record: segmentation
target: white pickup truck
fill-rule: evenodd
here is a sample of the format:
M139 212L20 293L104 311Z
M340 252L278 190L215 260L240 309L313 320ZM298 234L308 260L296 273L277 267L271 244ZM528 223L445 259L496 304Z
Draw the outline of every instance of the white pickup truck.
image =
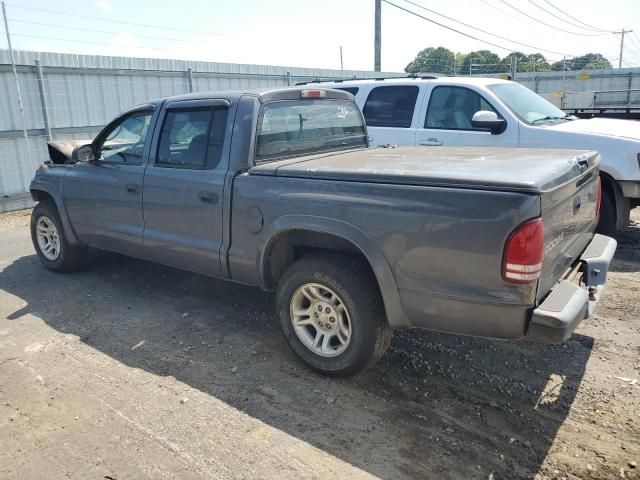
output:
M614 119L580 119L570 116L527 88L514 82L492 78L464 77L410 77L405 78L320 82L323 86L345 90L355 95L358 105L362 108L373 146L396 144L400 146L426 145L554 148L596 150L602 155L601 178L603 186L602 208L599 232L611 234L628 224L630 209L640 205L640 122Z

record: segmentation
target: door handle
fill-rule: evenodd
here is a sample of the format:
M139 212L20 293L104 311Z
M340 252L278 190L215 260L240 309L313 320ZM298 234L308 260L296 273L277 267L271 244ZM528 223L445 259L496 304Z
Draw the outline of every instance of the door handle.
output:
M216 204L218 201L218 195L214 193L208 192L200 192L199 195L200 200L204 202L209 203Z
M127 184L126 186L126 190L130 193L139 193L140 189L140 185L132 184Z
M430 138L425 141L419 141L419 145L428 146L442 146L443 142L435 138Z

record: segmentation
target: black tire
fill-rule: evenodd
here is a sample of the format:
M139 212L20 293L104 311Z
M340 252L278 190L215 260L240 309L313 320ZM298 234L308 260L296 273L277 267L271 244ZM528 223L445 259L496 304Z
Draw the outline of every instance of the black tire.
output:
M72 245L67 240L58 211L54 203L48 200L37 203L32 212L31 219L31 236L33 244L37 254L44 266L50 270L57 272L68 272L76 270L83 264L86 258L88 249L84 247ZM59 255L53 260L47 258L41 249L38 242L36 228L38 221L41 217L45 217L53 223L57 231L59 240Z
M609 236L615 235L617 228L617 214L615 198L615 194L613 191L611 186L603 181L599 221L596 229L597 233Z
M319 254L302 258L294 263L281 278L277 289L276 304L282 330L289 345L296 354L310 367L326 375L333 376L350 376L364 371L380 359L390 344L391 332L387 322L383 304L377 284L366 264L356 257L339 254ZM349 345L340 355L332 357L324 357L313 352L300 340L293 327L290 308L293 296L300 287L309 283L320 284L333 290L344 304L350 318L352 330Z

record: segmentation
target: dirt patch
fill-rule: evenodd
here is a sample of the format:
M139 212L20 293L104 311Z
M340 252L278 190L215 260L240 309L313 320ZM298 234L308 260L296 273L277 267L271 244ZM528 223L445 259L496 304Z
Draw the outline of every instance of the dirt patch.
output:
M57 275L42 269L30 245L27 212L0 215L0 478L118 478L358 478L599 479L640 478L632 462L640 462L640 384L640 335L640 208L633 212L634 223L619 235L619 246L604 299L593 318L583 323L566 344L554 346L459 337L423 331L396 332L389 353L366 374L350 379L330 380L310 372L289 352L273 314L273 297L260 291L112 254L95 255L90 269L72 275Z
M21 227L29 226L30 219L31 209L27 209L23 210L15 211L12 212L0 213L0 231L14 228Z

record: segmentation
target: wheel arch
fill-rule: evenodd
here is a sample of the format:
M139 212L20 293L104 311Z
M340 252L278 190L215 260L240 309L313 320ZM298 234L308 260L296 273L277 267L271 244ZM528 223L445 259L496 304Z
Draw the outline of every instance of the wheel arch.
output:
M393 328L410 326L410 322L404 313L393 273L383 253L364 232L352 225L338 220L320 217L291 215L280 218L269 227L263 236L265 240L258 254L258 277L261 288L269 290L273 289L284 272L296 259L296 247L306 247L312 250L323 250L343 252L359 255L364 259L372 271L380 292L389 324ZM312 243L308 238L313 238Z
M77 245L81 244L74 231L71 224L61 195L57 188L49 184L41 182L37 182L33 181L30 187L30 193L33 200L37 202L50 201L55 205L61 220L67 240L71 244Z
M602 184L603 194L607 193L607 194L612 195L614 203L616 215L616 229L620 229L625 227L629 220L630 209L630 205L628 201L624 196L620 185L616 179L608 172L601 170L600 172L600 176L602 180Z

